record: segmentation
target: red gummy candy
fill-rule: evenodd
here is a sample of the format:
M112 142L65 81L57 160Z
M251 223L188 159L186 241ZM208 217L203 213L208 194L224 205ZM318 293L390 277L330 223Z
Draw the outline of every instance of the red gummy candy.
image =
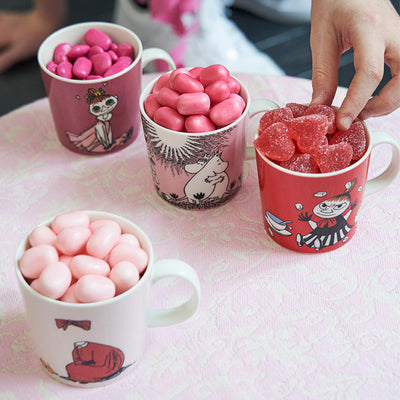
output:
M291 109L286 107L275 109L265 112L261 118L259 124L259 129L258 134L261 135L263 134L264 130L274 123L279 122L288 122L294 119L293 114Z
M308 107L307 105L296 103L287 103L286 106L292 110L293 116L295 118L302 116Z
M353 154L352 161L359 160L365 153L367 146L367 137L364 125L361 121L355 121L350 127L347 131L338 131L330 140L329 144L337 144L343 142L350 144L353 150Z
M263 155L273 160L280 161L287 161L292 157L295 151L295 145L290 136L289 130L285 123L277 122L265 129L262 135L255 139L254 144L255 148Z
M318 114L309 115L295 118L290 122L290 132L292 137L296 140L299 150L304 153L313 153L321 146L326 144L326 136L328 125L328 120L326 116Z
M281 162L280 165L282 167L294 171L304 173L319 173L319 168L317 164L313 155L305 153L306 154L294 154L292 158L287 161Z
M343 142L337 144L325 146L321 146L315 153L315 159L318 165L321 172L326 173L340 170L345 168L349 166L353 155L353 150L350 144Z
M337 131L336 124L336 112L332 107L325 105L310 105L305 111L303 115L310 115L315 114L324 115L326 116L328 121L327 134L333 133Z

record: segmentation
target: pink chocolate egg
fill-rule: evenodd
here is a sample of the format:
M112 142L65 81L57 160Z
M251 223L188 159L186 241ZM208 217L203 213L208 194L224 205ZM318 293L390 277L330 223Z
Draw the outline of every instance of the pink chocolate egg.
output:
M179 73L173 78L171 85L172 89L180 93L190 93L203 92L204 88L201 82L193 77L189 74L185 73Z
M51 229L47 226L39 226L35 228L34 228L30 234L29 237L29 242L32 247L35 246L42 244L48 244L54 246L56 241L56 235L52 229Z
M89 218L87 214L83 211L70 211L72 212L67 212L59 215L55 217L51 223L51 227L56 234L57 234L62 230L68 227L74 226L89 227Z
M73 256L84 251L86 244L92 233L89 228L77 226L73 226L63 229L57 236L56 243L56 247L60 253L65 254L63 255Z
M72 63L68 61L64 61L57 65L56 74L61 77L68 79L72 79Z
M155 111L154 116L154 121L158 124L168 129L176 131L183 131L184 127L184 117L178 112L174 109L166 106L162 106Z
M218 80L228 80L230 76L230 72L229 71L225 66L219 64L215 64L204 68L200 73L199 79L201 83L205 86L206 86Z
M19 267L22 274L25 278L31 279L35 279L39 277L44 268L48 265L58 261L59 257L57 251L53 246L46 244L35 246L28 249L24 252L19 262Z
M206 93L202 92L196 93L185 93L180 95L177 102L177 108L178 112L182 115L203 114L209 113L210 105L210 98Z
M227 99L212 107L210 110L209 116L214 124L221 127L226 126L238 119L242 113L242 108L239 102L233 99Z
M88 53L87 52L87 56L90 60L94 55L101 53L104 53L104 49L97 45L93 45L95 46L91 46L91 47Z
M112 60L110 54L106 52L104 52L92 56L91 60L93 64L93 69L95 74L99 75L103 75L107 69L111 67L112 63Z
M100 258L105 258L111 250L118 242L120 238L121 232L121 228L119 224L115 222L110 220L110 222L106 223L95 230L87 242L86 246L86 250L89 255Z
M53 59L56 64L59 64L64 61L67 61L68 59L67 55L71 48L72 47L70 43L59 43L61 44L57 45L54 51L53 55Z
M57 261L46 266L43 270L33 286L34 289L40 293L45 296L53 299L57 299L64 295L68 288L71 282L71 272L67 265L61 262Z
M134 51L131 45L126 43L122 43L120 44L119 44L116 50L116 55L117 53L118 57L125 56L127 56L133 59L134 57Z
M88 45L92 46L96 45L102 48L106 51L110 48L112 43L112 39L106 34L98 29L92 28L87 31L84 36L84 40Z
M115 296L116 289L115 285L112 280L107 277L99 275L84 275L76 282L75 291L75 295L79 302L85 303L89 303L107 300Z
M84 57L78 57L74 62L72 70L73 76L79 79L84 79L88 77L91 72L92 68L92 62L89 58L82 56Z
M110 268L108 263L102 259L95 257L83 254L79 254L72 258L69 267L71 271L74 278L78 279L87 274L107 276L110 272Z
M112 250L109 255L108 262L112 269L115 265L122 261L128 261L134 264L137 268L140 274L144 271L147 265L148 261L148 256L146 252L141 248L136 247L126 243L118 243Z
M86 56L90 49L90 46L88 45L73 45L68 53L68 59L72 62L74 62L77 58L81 57Z
M138 283L139 279L139 271L133 263L126 261L122 261L117 263L111 271L109 277L114 283L116 287L116 293L117 295L124 292L132 287Z
M216 128L212 121L206 116L204 115L191 115L186 118L185 123L185 128L187 132L194 133L209 132L215 130Z

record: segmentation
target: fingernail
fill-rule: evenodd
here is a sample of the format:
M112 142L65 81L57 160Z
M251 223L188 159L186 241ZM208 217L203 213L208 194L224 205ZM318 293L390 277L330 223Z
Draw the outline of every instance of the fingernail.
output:
M353 121L352 120L350 117L343 117L340 122L341 122L341 124L344 129L345 130L349 129Z

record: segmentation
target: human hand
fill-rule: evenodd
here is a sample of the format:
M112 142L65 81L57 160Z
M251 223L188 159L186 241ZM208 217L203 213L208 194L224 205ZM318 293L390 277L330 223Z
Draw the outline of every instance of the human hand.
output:
M28 59L35 55L42 41L51 33L63 24L66 13L66 8L64 5L64 0L50 0L50 4L47 5L48 0L37 1L36 7L32 11L22 12L0 11L0 73L5 71L18 62Z
M310 40L313 62L313 70L312 83L313 87L312 104L331 104L337 88L339 62L341 54L352 47L354 51L354 66L356 72L349 87L345 98L337 113L337 125L339 129L346 130L357 116L362 119L389 114L400 106L400 18L396 11L388 0L325 0L313 0L311 15L311 33ZM381 90L379 94L371 98L373 93L381 81L383 76L385 63L390 67L392 78Z

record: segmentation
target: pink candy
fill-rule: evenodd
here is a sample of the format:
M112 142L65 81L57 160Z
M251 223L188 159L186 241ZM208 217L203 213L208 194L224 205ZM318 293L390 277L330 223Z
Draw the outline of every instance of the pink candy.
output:
M109 219L97 220L90 222L88 215L82 211L74 211L59 215L52 220L50 226L39 226L32 231L28 238L29 247L23 254L19 262L20 271L32 288L43 295L53 299L69 302L92 302L106 300L127 290L134 286L139 280L146 268L149 260L148 255L141 247L138 239L134 234L122 232L120 225L114 221Z
M124 43L118 45L113 43L111 38L104 33L96 29L89 29L84 36L85 44L80 44L72 45L69 43L62 43L56 46L53 55L53 60L49 61L46 66L48 70L64 78L84 80L89 79L98 79L116 74L127 68L131 64L135 57L134 51L131 45Z
M144 108L148 116L158 124L174 131L195 133L208 132L227 126L239 118L246 107L246 102L240 95L240 83L230 75L229 71L222 65L216 64L206 67L196 67L189 70L182 68L163 74L155 83L151 92L144 101Z

